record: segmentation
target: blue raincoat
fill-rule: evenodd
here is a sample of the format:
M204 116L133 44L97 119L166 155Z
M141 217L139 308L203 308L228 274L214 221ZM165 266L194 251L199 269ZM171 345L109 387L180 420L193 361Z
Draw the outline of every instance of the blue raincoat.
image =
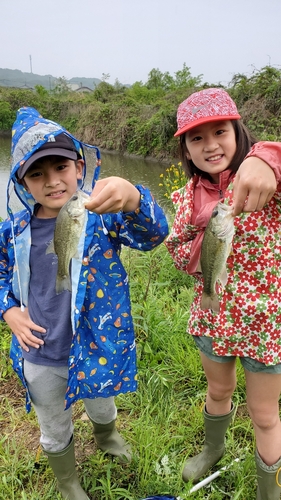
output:
M108 397L137 390L136 350L129 292L128 277L119 257L122 244L143 251L151 250L161 243L168 233L167 221L164 213L155 201L150 191L142 186L136 186L141 195L140 207L135 212L99 215L88 211L83 233L80 239L78 250L79 258L72 258L72 300L71 315L73 335L69 358L69 376L65 398L66 408L80 398ZM0 315L13 306L28 307L29 279L30 275L29 260L31 239L30 222L35 202L33 198L17 180L16 173L19 167L41 146L53 135L67 133L75 143L77 149L85 161L84 148L91 147L97 157L97 166L94 172L93 185L97 179L100 167L100 154L98 148L84 144L76 139L57 123L42 118L35 109L29 107L19 109L12 131L12 168L7 191L7 207L9 218L1 224L0 243ZM23 374L22 365L22 350L14 334L11 346L11 359L13 367L26 388L26 398L27 412L31 409L30 399ZM10 194L13 188L25 208L14 215L9 203Z

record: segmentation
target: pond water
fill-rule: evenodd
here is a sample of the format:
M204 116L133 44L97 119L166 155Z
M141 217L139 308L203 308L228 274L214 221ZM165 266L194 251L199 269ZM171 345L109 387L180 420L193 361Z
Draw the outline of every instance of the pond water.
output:
M149 188L161 206L168 211L170 210L170 203L165 194L164 188L159 186L161 182L160 175L164 174L169 164L146 160L142 158L130 157L115 153L101 152L102 164L100 178L104 178L110 176L119 176L124 178L135 184L142 184ZM0 188L1 192L0 201L0 218L6 218L6 189L10 171L10 138L6 137L0 137ZM91 155L87 157L87 173L85 187L90 190L92 173L95 163L93 156ZM14 210L22 209L22 206L16 196L11 198L11 204Z

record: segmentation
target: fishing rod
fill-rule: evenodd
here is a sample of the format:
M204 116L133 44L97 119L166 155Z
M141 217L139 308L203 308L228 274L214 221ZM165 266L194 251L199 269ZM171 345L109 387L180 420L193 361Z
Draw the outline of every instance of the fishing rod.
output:
M197 491L208 484L223 473L225 471L229 469L235 462L239 462L240 460L240 458L236 458L228 465L223 467L198 483L189 490L189 494Z

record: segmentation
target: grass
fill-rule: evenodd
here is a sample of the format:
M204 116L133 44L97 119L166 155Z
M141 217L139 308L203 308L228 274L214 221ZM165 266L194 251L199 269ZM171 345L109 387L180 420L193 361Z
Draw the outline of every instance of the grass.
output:
M206 384L198 353L191 338L185 333L192 296L192 279L175 269L166 248L162 245L151 253L139 253L124 248L123 259L129 274L138 348L139 386L137 393L118 396L116 402L118 409L117 427L134 448L133 463L122 466L95 448L90 422L85 419L84 405L80 400L74 407L75 446L76 450L77 469L82 485L91 500L141 500L151 495L170 494L181 499L240 500L254 500L256 486L254 458L254 439L252 427L245 405L245 386L243 372L238 363L238 384L234 399L237 409L235 420L227 432L227 453L213 471L228 465L236 458L241 458L240 462L234 464L219 477L208 485L193 494L189 495L191 484L185 484L181 479L181 471L186 458L201 450L204 437L201 410L205 400ZM11 369L8 359L10 332L3 322L0 327L0 437L0 500L59 500L54 477L46 458L39 450L39 430L34 412L25 414L23 392L20 384Z

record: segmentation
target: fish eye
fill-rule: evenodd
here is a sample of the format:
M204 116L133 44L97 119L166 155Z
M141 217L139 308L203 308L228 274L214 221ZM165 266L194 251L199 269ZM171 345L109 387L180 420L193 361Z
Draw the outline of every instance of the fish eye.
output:
M212 217L214 217L218 215L218 211L219 210L215 209L212 214Z
M75 194L72 199L73 199L73 201L77 200L78 198L77 194L76 196Z

